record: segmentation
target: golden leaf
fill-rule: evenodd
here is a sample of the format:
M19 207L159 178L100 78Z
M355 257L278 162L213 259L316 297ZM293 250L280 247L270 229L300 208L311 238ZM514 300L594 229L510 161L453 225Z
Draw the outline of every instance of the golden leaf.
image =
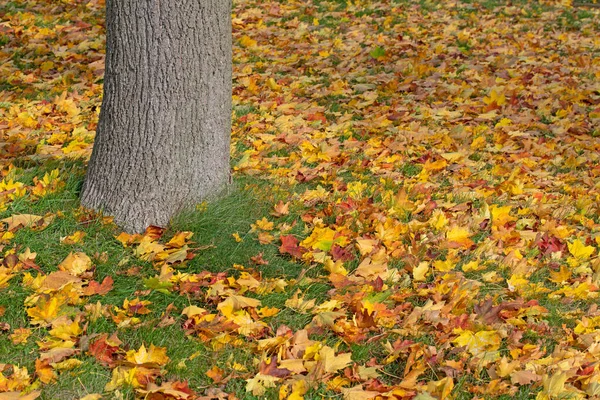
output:
M429 273L429 263L425 261L421 262L420 262L418 266L413 268L413 279L418 282L421 282L426 280Z
M255 299L242 296L238 295L231 295L217 305L217 309L220 310L223 315L229 318L233 317L233 313L244 308L255 308L261 305L260 300Z
M149 349L147 350L143 344L137 351L131 350L126 353L125 359L132 364L138 365L151 366L163 366L167 364L169 360L169 358L166 353L167 350L166 347L157 347L151 344Z
M593 246L585 246L583 242L579 239L575 239L572 243L568 243L568 248L570 253L576 258L581 260L585 260L589 259L592 254L594 253L595 249Z
M92 262L89 256L82 252L78 252L74 253L70 253L58 266L59 270L71 273L72 275L79 276L83 274L92 268Z
M27 313L32 319L30 323L33 325L44 325L48 324L53 320L59 316L60 309L64 304L64 300L60 299L56 296L42 296L38 301L35 307L27 309Z
M301 290L297 290L295 294L285 302L286 307L288 307L296 311L301 313L305 313L309 310L315 306L315 299L308 300L304 300L304 297L300 297Z
M465 228L457 226L453 226L446 234L446 238L450 247L457 247L470 248L474 243L470 238L471 234L469 230Z
M80 243L82 240L86 235L86 233L82 231L77 231L72 234L73 235L62 237L60 239L60 243L63 244L73 245L74 244Z
M344 368L349 365L352 361L351 357L352 353L344 353L336 355L334 349L328 346L324 346L319 350L318 361L323 363L325 372L332 373Z

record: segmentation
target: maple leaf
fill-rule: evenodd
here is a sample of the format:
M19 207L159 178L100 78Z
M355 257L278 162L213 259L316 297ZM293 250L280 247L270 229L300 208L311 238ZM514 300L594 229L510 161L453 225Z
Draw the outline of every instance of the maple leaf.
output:
M255 308L260 306L261 304L260 300L255 299L242 296L238 295L231 295L217 305L217 309L221 311L224 316L229 318L233 317L235 312L244 308Z
M80 243L86 235L86 233L82 231L76 231L76 232L69 236L61 237L60 239L60 243L63 244L73 245L74 244Z
M541 376L531 371L525 370L520 371L516 371L510 374L510 379L513 384L526 385L542 380Z
M56 296L42 295L38 301L35 307L27 309L27 314L31 319L30 323L33 325L47 325L59 316L63 305L65 304L65 300Z
M73 338L78 337L82 332L81 328L78 321L73 321L66 317L61 317L52 321L52 329L48 332L52 336L64 340L69 340Z
M185 246L187 244L194 234L193 232L185 231L181 232L179 232L172 237L166 245L169 248L181 248Z
M279 217L284 216L289 214L289 209L290 203L288 202L284 203L280 200L274 207L272 212L271 213L272 216Z
M33 391L27 394L23 394L20 392L11 391L9 392L0 393L0 400L32 400L36 399L41 395L41 391Z
M289 254L296 258L301 258L303 253L305 249L299 246L299 240L295 236L291 235L281 235L280 238L282 244L279 248L279 252L283 254Z
M245 35L239 40L240 45L244 47L249 48L256 47L257 45L257 41Z
M296 311L301 313L305 313L309 310L315 306L315 299L308 300L304 300L304 297L300 297L301 290L297 290L294 295L285 302L286 307L288 307Z
M14 231L22 227L27 228L36 226L38 222L42 220L42 216L33 215L29 214L20 214L16 215L12 215L11 217L5 218L0 221L5 223L8 225L7 228L10 231Z
M505 224L516 220L516 218L510 215L512 208L511 206L502 206L492 205L489 209L492 216L492 226L497 227L504 226Z
M112 277L108 276L100 283L96 281L90 281L88 286L83 290L83 295L87 296L96 295L104 295L112 290L114 281Z
M452 247L465 248L469 248L475 243L470 239L471 235L469 230L465 228L457 226L452 226L450 230L446 232L446 237L448 242L448 246L454 248Z
M136 392L144 396L144 399L152 400L173 399L178 399L182 400L196 398L195 394L189 387L187 382L174 381L174 382L168 381L163 383L159 386L151 382L148 385L146 389L138 389Z
M71 274L76 276L80 276L84 274L92 268L92 262L89 256L82 252L77 252L75 253L70 253L58 266L59 270L71 273Z
M501 341L501 336L495 331L481 331L474 333L468 330L460 331L459 329L459 336L452 341L460 346L465 346L470 353L474 356L483 356L486 352L495 351L500 347Z
M375 399L376 397L381 395L381 392L377 391L364 390L362 385L358 385L351 388L341 388L345 400L368 400Z
M93 393L94 394L89 394L79 399L80 400L100 400L102 399L102 395L101 394Z
M50 360L46 359L47 360L41 360L37 359L35 363L35 368L37 377L39 378L41 382L48 384L57 380L57 376L54 370L50 365Z
M170 293L171 289L172 289L174 284L171 282L162 280L160 276L151 277L143 279L144 286L149 289L155 290L158 292L166 294Z
M323 251L329 251L335 243L343 246L347 243L347 239L343 236L337 235L335 231L330 228L326 227L315 227L313 231L310 236L301 242L301 246L303 247L322 250Z
M144 386L140 381L147 377L143 374L146 372L150 372L137 367L132 368L123 366L118 366L112 370L111 380L105 385L105 391L113 391L117 389L122 386L128 385L134 388L140 388Z
M156 367L163 366L169 362L169 358L166 354L166 347L156 347L152 343L147 351L145 346L142 344L140 348L136 352L135 350L131 350L126 353L125 360L132 364L148 367Z
M276 386L276 382L280 379L270 375L265 375L258 373L255 377L246 380L246 391L251 393L255 396L261 396L265 394L267 388L272 388Z
M277 355L272 355L268 363L262 360L259 366L259 373L265 375L269 375L280 378L284 378L290 375L291 371L285 368L277 368Z
M323 363L325 372L332 373L344 368L352 362L351 353L347 353L335 354L335 350L332 348L327 346L323 346L320 350L318 356L318 360Z
M7 287L10 280L15 275L9 272L12 271L6 268L0 267L0 289Z
M94 342L90 344L88 351L98 362L105 366L114 367L116 362L116 356L120 349L119 347L122 343L114 333L109 339L108 334L101 334Z
M217 366L215 365L205 373L214 383L220 383L223 379L223 378L225 371Z
M82 281L79 277L74 276L68 272L62 271L55 271L46 276L38 276L42 279L38 287L39 291L47 291L51 292L58 291L70 284L75 287L79 287Z
M575 239L572 243L567 244L569 251L574 257L578 259L585 260L589 259L592 254L594 253L595 249L593 246L585 246L579 239Z
M22 344L27 342L27 340L31 334L32 333L30 329L24 328L19 328L14 330L12 334L10 336L11 340L14 345Z

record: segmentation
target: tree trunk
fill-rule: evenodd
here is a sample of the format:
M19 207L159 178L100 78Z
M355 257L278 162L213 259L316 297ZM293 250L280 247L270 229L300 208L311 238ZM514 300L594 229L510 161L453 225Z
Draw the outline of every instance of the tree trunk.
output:
M114 216L115 222L128 231L141 231L149 225L165 226L176 212L221 191L229 182L229 154L231 122L231 0L106 0L106 64L103 99L94 147L81 197L82 205Z

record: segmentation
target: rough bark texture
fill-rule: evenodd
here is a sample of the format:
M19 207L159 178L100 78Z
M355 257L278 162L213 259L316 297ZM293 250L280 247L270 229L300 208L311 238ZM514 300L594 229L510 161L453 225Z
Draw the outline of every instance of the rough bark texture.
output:
M106 68L104 82L104 95L95 142L81 198L83 205L114 216L115 222L128 231L141 231L149 225L165 226L173 215L182 208L200 201L222 190L229 180L229 150L231 121L231 0L106 0Z

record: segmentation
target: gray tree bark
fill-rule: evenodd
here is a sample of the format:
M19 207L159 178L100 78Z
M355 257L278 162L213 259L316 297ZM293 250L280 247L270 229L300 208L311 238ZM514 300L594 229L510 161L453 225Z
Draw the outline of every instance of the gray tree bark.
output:
M166 226L173 215L185 207L203 200L221 191L229 182L229 154L231 123L231 79L232 69L231 0L106 0L106 64L103 99L94 146L81 196L82 205L114 216L115 222L126 230L140 232L150 225Z

